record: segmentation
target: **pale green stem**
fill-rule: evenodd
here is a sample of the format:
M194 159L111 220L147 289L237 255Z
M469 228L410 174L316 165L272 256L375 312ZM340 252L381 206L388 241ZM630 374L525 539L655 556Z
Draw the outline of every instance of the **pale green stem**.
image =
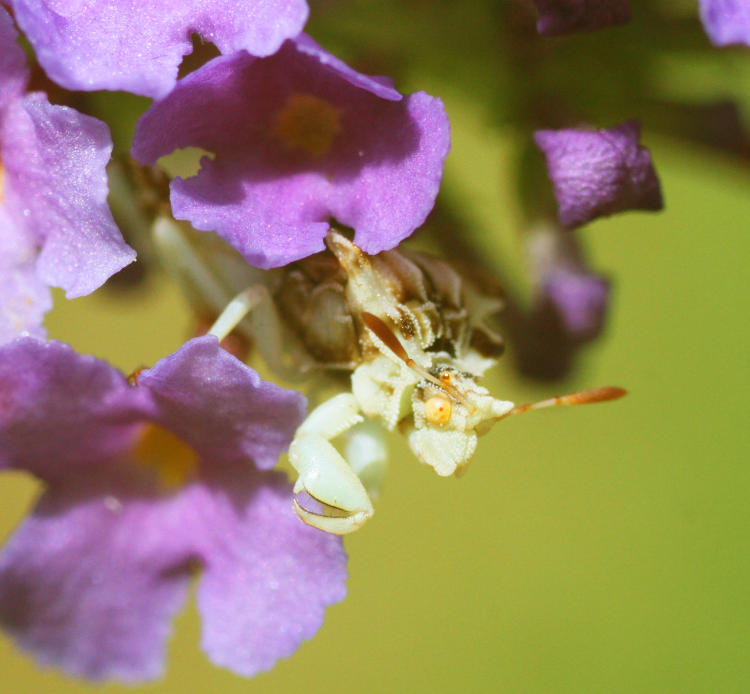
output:
M206 266L179 229L178 223L165 217L160 217L155 220L153 227L153 235L154 241L167 267L187 277L190 283L199 288L201 296L218 312L226 303L227 292Z

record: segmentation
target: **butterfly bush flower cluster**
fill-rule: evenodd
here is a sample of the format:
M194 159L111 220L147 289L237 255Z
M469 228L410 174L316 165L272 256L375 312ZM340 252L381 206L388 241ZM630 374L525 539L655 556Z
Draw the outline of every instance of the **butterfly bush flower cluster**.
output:
M0 350L0 466L28 471L45 483L43 496L0 553L0 625L42 663L88 678L139 681L160 675L171 618L184 602L192 574L200 574L197 598L203 621L202 646L213 662L248 676L269 668L319 629L325 607L344 598L346 571L341 540L302 524L292 510L290 485L273 468L305 414L305 397L263 381L251 368L220 348L215 336L198 337L129 380L105 363L42 337L41 318L50 305L47 284L66 287L69 298L91 292L134 257L107 210L106 168L112 149L106 124L67 107L50 105L43 94L26 94L27 69L10 15L1 9L3 212L2 346ZM309 11L301 0L275 2L155 3L143 11L128 3L13 3L13 13L48 77L69 90L120 89L158 98L139 123L132 153L146 164L178 147L199 146L213 153L195 178L171 182L174 217L223 236L257 267L279 266L321 250L331 216L353 227L361 247L372 253L395 246L423 222L435 199L449 142L449 125L441 100L421 92L404 98L388 80L359 74L300 32ZM198 32L224 53L178 82L178 65L190 48L190 32Z
M435 203L451 141L448 117L442 100L421 90L403 95L391 79L356 71L304 33L309 10L304 0L164 0L142 4L121 0L8 0L0 8L0 469L26 470L44 485L39 501L0 551L0 627L40 663L80 677L137 682L160 676L172 620L196 578L203 649L213 662L247 677L268 669L320 629L326 608L345 596L346 558L339 538L303 525L291 509L292 487L274 467L306 415L306 397L268 382L210 335L194 337L155 364L126 376L106 363L47 337L42 320L51 306L50 287L63 288L68 299L89 294L134 260L143 235L126 228L125 239L108 208L107 168L114 148L108 127L80 92L121 91L153 99L135 124L128 162L133 208L146 209L147 232L191 227L209 250L183 257L180 244L168 246L165 262L199 275L218 238L238 253L225 273L279 268L324 250L324 237L333 226L348 228L356 244L368 255L395 248L424 224ZM585 123L571 112L567 118L528 118L525 136L547 168L544 179L534 178L528 241L532 295L520 333L551 317L564 344L547 347L561 351L594 339L604 328L610 280L589 267L575 229L616 212L662 208L660 184L637 122ZM546 37L615 28L632 20L628 0L533 0L535 31ZM714 44L749 43L750 13L742 0L700 0L700 16ZM202 152L198 172L165 177L162 157L192 147ZM42 83L57 84L53 104L43 91L29 90L30 70L19 36L29 44ZM217 49L188 71L182 60L204 41ZM216 314L222 310L209 282L203 298ZM570 41L520 33L525 41ZM144 201L157 190L165 196L149 207Z

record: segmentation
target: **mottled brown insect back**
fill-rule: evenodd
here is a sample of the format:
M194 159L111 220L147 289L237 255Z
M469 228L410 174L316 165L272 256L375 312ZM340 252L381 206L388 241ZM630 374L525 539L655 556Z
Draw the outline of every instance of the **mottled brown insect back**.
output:
M324 368L334 368L353 369L360 360L359 342L353 318L350 312L344 292L345 279L333 258L325 258L335 263L328 268L334 271L327 275L321 274L323 263L317 262L309 264L316 274L306 273L306 264L300 263L286 271L283 281L275 297L280 314L291 330L295 332L317 364Z

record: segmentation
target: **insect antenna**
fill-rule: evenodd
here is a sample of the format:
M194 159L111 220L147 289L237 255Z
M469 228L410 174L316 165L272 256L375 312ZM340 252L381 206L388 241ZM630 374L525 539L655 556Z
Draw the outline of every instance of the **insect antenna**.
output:
M522 413L533 410L566 405L568 406L573 405L590 404L618 399L627 394L626 390L622 388L614 386L605 386L597 388L581 391L575 393L558 396L533 403L516 406L499 418L504 418L513 415Z
M439 389L463 405L471 412L477 411L475 407L470 403L454 388L435 377L409 357L403 346L384 321L371 313L363 311L361 315L366 326L399 358L411 369L420 376L432 383Z

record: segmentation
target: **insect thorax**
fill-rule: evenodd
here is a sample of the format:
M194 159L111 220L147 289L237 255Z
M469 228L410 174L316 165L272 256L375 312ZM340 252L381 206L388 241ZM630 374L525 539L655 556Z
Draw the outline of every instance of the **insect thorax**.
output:
M326 239L328 250L288 266L274 295L281 319L297 336L320 368L351 370L382 353L364 326L361 313L369 312L384 320L414 358L424 355L431 362L433 356L442 355L478 375L494 362L502 351L502 339L483 324L483 320L502 306L498 298L485 296L448 263L426 254L393 249L370 257L339 233L331 231ZM424 363L428 369L432 363Z

